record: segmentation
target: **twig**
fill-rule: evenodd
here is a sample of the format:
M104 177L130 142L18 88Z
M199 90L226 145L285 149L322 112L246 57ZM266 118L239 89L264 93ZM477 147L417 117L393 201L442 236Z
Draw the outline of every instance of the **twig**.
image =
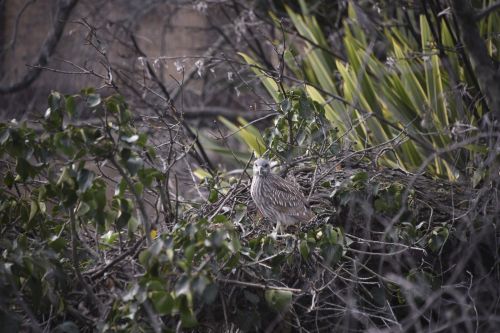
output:
M103 274L128 256L134 253L140 246L145 239L145 236L142 236L133 246L126 251L124 252L114 259L104 267L99 269L95 269L91 271L84 272L84 274L91 274L92 279L95 279L103 275Z
M500 118L500 96L497 92L500 91L500 74L497 70L497 65L489 55L484 39L481 36L477 26L472 7L469 0L453 0L450 3L458 28L460 39L465 47L480 88L486 99L489 108L498 121ZM495 3L491 8L484 13L487 14L493 10L500 6L500 3Z
M239 127L239 129L232 132L224 136L218 138L216 138L220 140L222 139L226 139L236 134L247 127L248 127L256 123L266 119L270 117L279 115L279 113L278 112L274 112L254 120L248 123L243 126Z
M284 291L289 291L293 293L304 293L304 290L294 288L282 287L272 286L255 283L236 280L227 279L221 278L217 278L217 280L223 283L226 283L239 285L247 287L259 288L264 290L268 289Z
M235 185L231 191L229 191L223 200L218 206L214 213L210 214L210 219L213 219L223 207L226 202L231 198L232 198L232 193L238 188L241 183L243 176L244 172L242 172L238 180L237 184ZM253 152L251 156L245 166L244 171L247 169L251 162L254 156Z
M72 252L73 268L77 277L79 281L86 291L87 295L95 306L97 306L98 311L99 315L103 313L103 308L102 304L98 298L97 298L92 289L87 283L83 277L80 270L79 263L79 258L77 248L77 240L76 225L76 221L73 209L70 209L69 213L70 217L71 232Z
M42 333L41 325L40 324L36 318L33 312L30 308L25 302L21 293L17 287L15 282L11 275L7 275L7 276L9 280L11 288L13 288L17 300L20 306L24 311L28 317L30 321L30 325L34 332L38 333Z
M486 8L478 12L474 15L474 19L477 21L481 20L485 18L491 14L496 10L500 8L500 1L492 4Z
M214 175L214 168L205 150L198 137L191 128L182 118L180 120L177 116L178 112L175 106L174 101L163 82L159 79L150 62L147 61L147 66L148 72L153 80L158 86L162 92L165 97L168 104L172 112L171 114L183 127L187 133L189 137L195 141L198 151L206 165L207 169L211 175ZM130 35L135 48L140 55L146 57L146 61L147 57L138 44L136 39L134 35Z
M130 178L125 172L115 159L113 155L110 159L111 164L116 168L119 173L126 182L130 190L134 196L139 207L139 210L141 214L141 220L145 230L146 241L149 247L152 243L151 234L151 226L148 217L147 212L142 199L140 195L137 191Z
M155 333L160 333L162 332L164 327L161 323L160 319L158 318L158 314L154 311L149 300L146 300L143 304L143 306L150 321L151 326L152 326Z

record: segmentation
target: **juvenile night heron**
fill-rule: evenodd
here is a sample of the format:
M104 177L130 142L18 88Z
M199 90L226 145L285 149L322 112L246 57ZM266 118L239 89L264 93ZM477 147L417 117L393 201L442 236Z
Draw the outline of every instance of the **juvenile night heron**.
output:
M275 174L271 173L270 164L268 160L259 158L255 161L253 167L254 174L251 186L251 196L257 207L264 217L277 223L274 233L276 235L277 231L281 229L281 224L286 226L309 221L315 216L307 206L307 202L297 185L289 182Z

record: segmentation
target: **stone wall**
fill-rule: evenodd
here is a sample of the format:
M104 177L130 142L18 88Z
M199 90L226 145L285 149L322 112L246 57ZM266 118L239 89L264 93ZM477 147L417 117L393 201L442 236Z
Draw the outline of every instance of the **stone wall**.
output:
M91 69L102 74L106 74L106 67L102 65L103 58L87 40L90 36L89 26L95 27L96 34L92 39L101 51L105 52L112 66L125 71L141 73L141 68L144 64L132 47L131 34L135 36L138 45L153 61L159 57L163 59L155 62L155 68L168 88L178 84L171 78L182 79L171 57L180 57L201 54L213 44L217 37L210 28L205 12L188 1L177 5L167 1L144 1L124 0L108 1L80 0L74 8L69 21L66 25L60 41L47 66L52 69L69 73L80 72L73 64ZM0 1L3 7L0 17L0 40L4 46L4 50L0 56L0 86L10 85L20 79L30 69L27 65L34 65L41 46L54 22L54 16L59 1L51 0L28 1L10 0ZM51 89L67 93L75 92L86 86L101 86L104 81L91 75L59 73L45 69L40 76L29 88L12 94L0 95L0 114L3 119L15 117L19 118L28 114L40 114L44 109L46 98ZM193 67L194 60L185 60L181 63L187 70ZM186 89L196 90L200 88L198 84L191 84ZM14 43L10 43L14 36Z

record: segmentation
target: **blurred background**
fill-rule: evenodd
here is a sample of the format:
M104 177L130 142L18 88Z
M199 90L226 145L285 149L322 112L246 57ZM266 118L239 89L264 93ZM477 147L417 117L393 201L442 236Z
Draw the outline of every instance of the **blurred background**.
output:
M148 1L2 1L0 13L0 39L2 47L0 56L1 112L4 119L43 112L44 102L52 89L65 93L74 93L87 86L101 87L104 80L92 73L105 76L110 68L114 70L115 80L121 83L120 92L131 97L152 98L152 103L156 103L155 95L147 91L149 82L146 66L148 62L165 86L174 96L175 101L183 97L183 107L190 118L202 118L206 116L201 112L206 108L209 114L221 113L231 115L231 108L235 113L248 111L248 105L239 98L234 98L235 84L228 80L228 66L219 66L223 61L222 54L227 53L233 57L229 44L241 43L242 35L247 27L261 31L256 26L256 18L251 16L251 8L246 8L237 2ZM108 87L102 87L100 93L110 93ZM217 56L220 60L213 63L211 58ZM38 72L37 64L45 69ZM61 22L61 17L68 19Z
M221 116L233 122L242 115L247 121L265 117L274 112L260 83L237 52L255 51L266 67L271 69L278 63L274 48L276 28L268 18L260 19L275 4L265 1L132 1L128 0L110 1L69 0L17 1L3 0L0 4L0 117L3 121L22 120L36 121L45 114L49 94L54 91L69 95L90 87L103 97L118 93L124 96L134 116L136 125L146 131L157 148L166 154L170 147L167 127L175 127L182 121L188 138L202 137L203 142L188 160L188 165L194 169L209 162L211 168L221 162L231 167L239 165L234 160L221 157L221 152L231 156L230 150L241 150L244 146L231 136L223 142L217 138L229 131L216 120ZM185 190L192 189L195 179L183 162L174 167ZM94 114L78 108L73 121L93 122ZM171 112L172 105L181 119L162 121L164 115ZM184 142L183 134L174 138L180 151ZM268 117L255 124L262 127L271 123ZM243 158L249 158L250 152L245 148Z

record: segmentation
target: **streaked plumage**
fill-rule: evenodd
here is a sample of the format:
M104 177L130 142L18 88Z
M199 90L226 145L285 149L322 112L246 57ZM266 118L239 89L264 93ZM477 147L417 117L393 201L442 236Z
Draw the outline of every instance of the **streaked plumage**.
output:
M276 229L280 228L280 224L287 225L296 224L300 222L306 222L312 219L314 215L307 206L307 202L297 185L289 182L275 174L271 173L269 161L262 159L257 159L254 163L253 169L254 173L251 188L251 196L262 215L273 222L277 223Z

